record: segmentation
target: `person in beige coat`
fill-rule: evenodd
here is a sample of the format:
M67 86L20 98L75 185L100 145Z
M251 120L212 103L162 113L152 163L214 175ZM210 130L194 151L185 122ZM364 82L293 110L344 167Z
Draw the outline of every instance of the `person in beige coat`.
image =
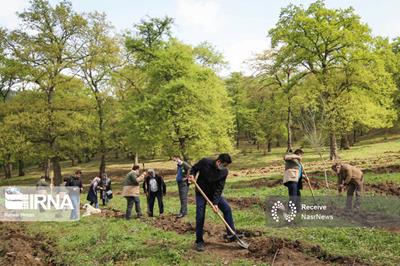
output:
M296 206L298 210L300 207L300 200L301 194L300 190L302 189L302 181L303 177L308 178L304 174L304 170L301 163L302 158L304 154L303 149L298 149L293 153L287 153L284 157L285 164L285 168L283 180L283 184L288 188L289 198Z
M139 176L139 171L140 167L138 165L134 165L136 166L133 166L131 171L127 174L125 179L123 183L123 189L122 194L127 200L127 208L126 212L125 217L128 221L131 217L131 215L133 204L135 204L135 210L138 218L142 216L140 205L140 201L139 194L140 189L139 182L143 181L145 174L145 172L140 175Z

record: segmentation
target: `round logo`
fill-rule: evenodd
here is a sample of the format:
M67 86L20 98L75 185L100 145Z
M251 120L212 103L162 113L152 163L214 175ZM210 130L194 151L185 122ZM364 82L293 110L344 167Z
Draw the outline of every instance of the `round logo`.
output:
M293 221L296 216L297 210L296 206L295 205L292 201L289 201L288 206L288 212L286 212L286 209L284 205L281 201L277 200L273 205L271 209L271 212L272 218L275 222L279 222L280 220L280 213L282 213L283 219L289 222Z

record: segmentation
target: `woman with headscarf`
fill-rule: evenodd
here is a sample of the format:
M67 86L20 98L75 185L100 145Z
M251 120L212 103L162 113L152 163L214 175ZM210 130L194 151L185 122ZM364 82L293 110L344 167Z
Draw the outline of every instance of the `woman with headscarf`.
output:
M95 205L95 208L98 208L98 197L97 195L98 187L100 183L100 178L96 176L97 177L94 177L90 184L89 190L87 195L87 199L90 203L91 206Z

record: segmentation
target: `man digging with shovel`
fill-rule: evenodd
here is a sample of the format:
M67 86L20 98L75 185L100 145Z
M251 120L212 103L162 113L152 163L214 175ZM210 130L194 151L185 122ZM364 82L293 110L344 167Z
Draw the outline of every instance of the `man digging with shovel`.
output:
M203 239L206 204L210 204L216 214L218 214L221 219L227 227L227 233L226 238L230 241L238 240L239 245L244 248L248 248L248 244L242 241L236 233L235 230L231 207L229 205L222 195L226 179L228 175L228 170L226 167L232 162L229 154L220 154L216 160L208 158L203 158L192 167L190 171L189 180L190 182L195 184L196 188L196 251L204 251L204 239ZM223 217L219 212L219 208L223 212ZM199 175L196 182L195 177L199 172Z

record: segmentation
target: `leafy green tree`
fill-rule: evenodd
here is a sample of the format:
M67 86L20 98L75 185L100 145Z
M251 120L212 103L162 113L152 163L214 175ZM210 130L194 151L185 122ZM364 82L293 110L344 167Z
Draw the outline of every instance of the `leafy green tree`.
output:
M298 90L295 88L308 73L307 71L301 71L298 62L293 59L290 53L290 49L285 45L277 50L268 50L256 57L257 64L258 76L265 82L264 87L268 90L275 90L272 97L279 97L275 94L283 94L283 97L280 97L284 101L282 106L286 106L287 120L286 118L287 140L287 151L292 150L292 121L293 111L296 107L293 98L297 96Z
M253 109L251 109L249 105L248 84L248 78L239 72L233 72L225 81L226 87L229 95L232 100L231 103L232 109L234 116L235 131L236 135L235 137L236 141L236 148L239 148L240 138L245 135L246 132L251 132L253 128L254 116Z
M106 156L108 149L107 138L110 134L111 128L106 128L108 116L106 109L107 102L110 100L112 72L118 68L120 64L120 58L118 42L116 38L111 35L112 26L107 22L105 14L97 13L92 13L88 15L88 26L82 35L83 47L80 51L81 55L81 59L79 62L79 71L86 86L91 89L96 104L95 106L97 113L98 122L97 131L94 137L98 140L98 150L101 157L99 171L100 177L105 172L106 164Z
M155 58L148 66L149 83L142 101L132 102L126 120L132 133L130 140L135 140L136 147L143 153L152 152L156 149L170 154L178 152L187 160L203 153L221 150L227 150L231 149L230 136L232 129L232 116L229 109L229 98L223 83L210 68L203 67L195 63L195 55L192 48L172 39L165 48L157 51Z
M337 159L336 135L349 125L352 118L347 119L351 112L348 108L352 99L358 94L362 97L370 99L369 103L381 110L390 108L390 103L374 101L390 94L394 91L390 80L386 80L387 75L384 75L385 86L379 91L374 89L378 82L374 73L370 67L378 66L379 61L369 62L373 58L370 47L372 40L368 26L362 23L359 16L355 14L353 8L341 9L330 9L326 7L323 1L317 1L306 9L292 5L282 10L279 20L275 27L269 31L273 47L285 47L291 57L291 61L296 62L308 71L316 76L321 84L319 93L321 101L321 106L325 115L325 126L329 134L330 146L330 159ZM393 118L389 111L384 121L389 124ZM369 75L365 80L369 80L374 83L366 83L359 79L363 75ZM373 108L367 110L372 116L377 110Z

